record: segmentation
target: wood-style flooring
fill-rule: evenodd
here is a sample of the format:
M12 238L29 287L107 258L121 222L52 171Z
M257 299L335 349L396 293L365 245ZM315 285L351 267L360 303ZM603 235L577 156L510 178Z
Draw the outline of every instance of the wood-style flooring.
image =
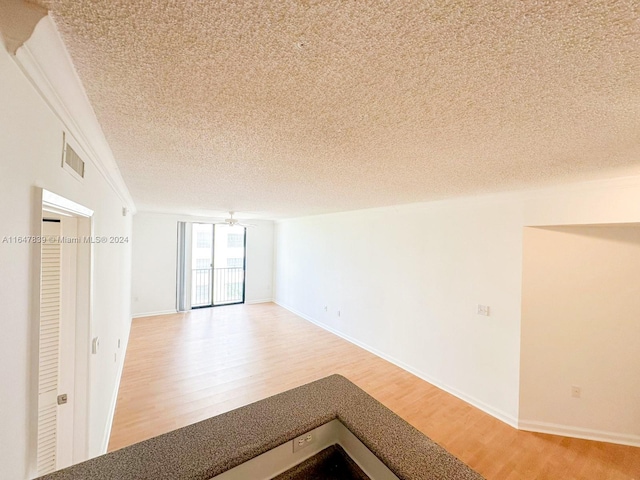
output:
M550 479L640 480L640 448L519 431L390 363L300 318L277 305L268 303L196 310L188 313L140 318L133 321L109 446L111 451L230 410L334 373L342 374L428 436L490 480Z

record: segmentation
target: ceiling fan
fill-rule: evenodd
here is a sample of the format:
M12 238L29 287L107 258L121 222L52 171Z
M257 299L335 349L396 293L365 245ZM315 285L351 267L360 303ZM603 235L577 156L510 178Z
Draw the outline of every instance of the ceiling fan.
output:
M233 217L234 213L234 212L230 211L229 214L229 218L225 218L223 222L216 222L216 224L229 225L227 226L233 227L237 226L242 227L253 227L257 226L253 224L248 224L242 223L237 219Z

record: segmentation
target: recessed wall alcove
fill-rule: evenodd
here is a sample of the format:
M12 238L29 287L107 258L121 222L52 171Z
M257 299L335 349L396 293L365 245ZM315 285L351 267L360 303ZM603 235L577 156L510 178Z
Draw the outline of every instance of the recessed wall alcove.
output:
M640 445L640 307L640 224L602 225L527 227L523 233L523 266L519 418L521 428L617 442Z

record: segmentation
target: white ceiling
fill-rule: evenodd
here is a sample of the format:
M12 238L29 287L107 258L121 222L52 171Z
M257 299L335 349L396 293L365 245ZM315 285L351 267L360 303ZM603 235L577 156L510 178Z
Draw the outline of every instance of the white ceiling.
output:
M424 201L457 196L555 184L567 181L640 174L640 4L637 0L537 1L302 0L179 2L160 0L41 0L53 16L139 210L203 214L232 209L256 217L277 218Z

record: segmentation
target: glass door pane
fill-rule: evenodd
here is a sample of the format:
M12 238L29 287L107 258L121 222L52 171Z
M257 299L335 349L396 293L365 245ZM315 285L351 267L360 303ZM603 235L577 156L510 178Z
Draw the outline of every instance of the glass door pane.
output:
M245 263L246 231L245 227L215 224L214 251L213 292L213 305L224 305L244 302L245 282Z
M213 245L214 225L194 223L192 233L192 253L191 304L192 308L205 307L213 305L212 293L213 287L212 269L213 265Z

